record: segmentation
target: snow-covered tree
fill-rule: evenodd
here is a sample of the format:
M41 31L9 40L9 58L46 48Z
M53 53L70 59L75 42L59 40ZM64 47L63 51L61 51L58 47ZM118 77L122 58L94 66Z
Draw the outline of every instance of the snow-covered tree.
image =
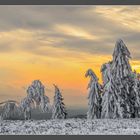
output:
M133 90L133 98L130 100L134 102L132 102L134 110L133 115L134 118L139 118L140 116L140 83L139 76L140 76L138 72L137 74L135 70L134 73L134 80L132 88L133 86L132 90L133 88L132 92Z
M43 112L47 112L50 111L51 107L50 105L50 101L48 97L45 95L43 96L41 96L40 107Z
M23 113L24 115L24 119L27 120L31 119L31 111L34 106L34 102L32 98L28 96L24 98L21 102L19 106L19 107Z
M110 79L111 67L112 62L109 61L109 62L102 65L101 68L102 78L103 82L103 86L104 86L108 83Z
M31 119L31 110L36 107L40 107L38 108L42 110L41 111L45 112L49 111L51 107L50 104L49 98L45 95L45 88L43 84L40 82L42 81L36 80L34 81L33 81L31 85L28 87L27 91L27 95L21 102L19 106L19 107L22 111L24 115L24 118L27 119Z
M55 93L53 106L52 113L52 119L65 119L67 115L67 110L66 112L65 104L63 102L63 98L59 89L56 85L54 85L55 89Z
M85 75L87 77L89 76L90 77L90 81L88 85L89 91L88 100L89 100L88 104L88 108L87 117L89 119L100 118L101 116L101 96L102 88L98 81L98 79L94 72L90 69L88 69Z
M35 81L34 80L30 86L29 86L27 90L27 94L29 98L33 99L37 106L39 106L39 109L40 107L42 111L45 112L49 110L50 108L50 103L49 99L45 94L45 88L43 84L40 82L42 81L36 80Z
M119 39L118 39L116 43L115 48L113 54L112 70L112 71L114 78L122 80L120 79L124 79L124 78L129 76L132 72L131 66L130 65L129 60L131 57L130 53L128 49L124 43L123 40Z
M117 118L123 118L123 108L121 108L121 104L120 103L122 102L121 98L118 94L118 91L117 86L114 81L111 75L110 74L110 79L108 83L106 83L103 90L102 101L102 109L101 118L108 118L112 119Z
M113 60L110 66L111 66L109 78L109 81L104 88L103 99L102 106L102 117L109 118L129 118L132 116L132 112L134 111L132 103L133 97L132 84L131 84L133 80L132 75L133 74L132 71L131 67L129 63L129 59L131 58L130 53L123 41L124 40L119 39L116 43L113 55Z
M1 119L6 120L10 120L21 119L21 112L18 106L18 103L15 101L9 100L1 103L0 104L4 106L2 106Z
M114 79L116 86L117 84L118 91L117 95L121 96L122 102L120 102L123 112L123 117L126 118L130 118L133 111L133 105L131 104L131 100L133 96L133 92L131 90L132 76L133 75L132 70L130 65L129 60L131 57L130 53L123 41L124 40L119 39L116 43L113 55L112 69L113 81Z
M27 92L28 96L33 99L34 99L37 104L40 104L41 100L41 97L44 96L45 92L45 88L43 84L40 82L42 81L36 80L34 81L33 81L31 85L28 87Z

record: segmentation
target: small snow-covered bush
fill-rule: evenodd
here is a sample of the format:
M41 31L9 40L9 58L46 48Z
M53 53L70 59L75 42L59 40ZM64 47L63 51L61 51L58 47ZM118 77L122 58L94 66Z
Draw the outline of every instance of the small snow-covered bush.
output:
M6 102L5 102L2 108L1 117L1 119L6 120L15 120L22 119L22 113L19 108L17 103L16 102L12 102L8 101Z

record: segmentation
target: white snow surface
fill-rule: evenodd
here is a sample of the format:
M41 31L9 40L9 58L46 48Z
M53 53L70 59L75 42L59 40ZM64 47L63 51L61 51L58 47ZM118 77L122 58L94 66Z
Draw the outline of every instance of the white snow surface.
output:
M80 119L68 119L64 120L37 120L19 121L21 120L13 121L0 121L0 135L140 135L140 119L96 119L92 120Z

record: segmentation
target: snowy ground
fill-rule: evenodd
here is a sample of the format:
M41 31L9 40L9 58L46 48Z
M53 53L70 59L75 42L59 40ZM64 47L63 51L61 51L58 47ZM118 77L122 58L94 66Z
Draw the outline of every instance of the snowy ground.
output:
M140 135L140 119L132 119L126 120L128 119L116 120L105 120L107 119L99 120L94 120L90 121L85 119L69 119L65 120L43 120L23 121L0 121L0 134L3 135L11 135L9 134L18 135L31 135L29 134L36 135L73 135L71 134L78 135L124 135Z

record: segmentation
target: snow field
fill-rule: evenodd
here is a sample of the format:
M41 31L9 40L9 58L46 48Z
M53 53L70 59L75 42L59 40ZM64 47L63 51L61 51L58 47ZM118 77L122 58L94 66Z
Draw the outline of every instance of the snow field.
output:
M80 119L69 119L65 120L42 120L36 121L38 120L20 121L0 121L0 135L140 135L140 119L96 119L92 120Z

